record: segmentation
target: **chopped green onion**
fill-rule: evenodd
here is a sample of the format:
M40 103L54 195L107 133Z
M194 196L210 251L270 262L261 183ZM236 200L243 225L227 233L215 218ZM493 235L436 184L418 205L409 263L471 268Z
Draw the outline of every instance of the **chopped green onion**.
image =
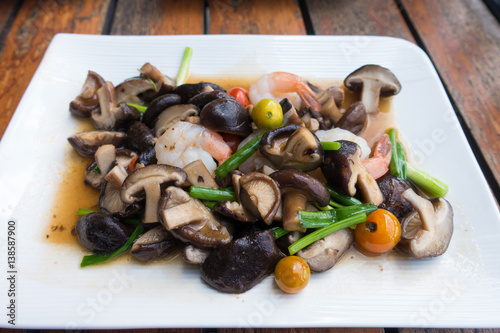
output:
M203 204L209 208L213 210L214 207L217 203L217 201L214 201L202 200Z
M259 148L260 141L264 134L261 134L247 143L230 157L217 168L215 169L215 173L218 178L221 179L225 178L229 172L237 168L252 155L256 152Z
M366 203L357 205L341 207L337 209L326 211L315 211L317 212L309 211L299 211L299 218L301 227L306 228L317 228L324 227L328 225L333 223L361 213L369 214L377 210L378 208L375 204L371 203Z
M236 195L233 189L215 189L195 186L191 186L189 191L189 195L194 198L207 200L212 201L221 201L223 200L236 201Z
M153 85L156 93L157 91L158 93L158 89L156 84L151 78L147 78Z
M291 231L284 230L284 228L280 227L275 227L275 228L268 229L272 231L273 231L274 235L275 235L275 239L277 239L289 233Z
M96 165L92 170L92 172L97 173L95 174L99 174L101 173L100 168Z
M397 142L397 153L400 161L401 171L401 178L406 179L407 177L407 163L405 155L403 149L402 144L399 142Z
M323 150L336 150L340 149L341 145L341 143L339 142L321 142L321 143Z
M330 200L329 205L330 206L335 207L333 208L337 208L344 207L344 206L332 200Z
M343 205L347 205L348 206L353 205L357 205L362 203L361 201L353 197L350 197L342 194L337 191L327 184L325 184L325 185L330 193L330 196L337 202Z
M76 215L82 216L92 213L97 212L99 211L88 209L82 208L78 208L77 212L76 210Z
M388 130L388 134L391 142L392 151L391 149L391 159L389 167L390 171L391 174L398 177L401 177L401 168L400 161L398 157L397 145L396 138L396 129L392 128Z
M424 171L409 163L407 163L407 174L408 178L426 193L433 197L443 197L447 194L448 190L448 185Z
M83 257L80 267L84 267L100 263L110 260L126 252L131 248L134 241L145 229L140 225L138 225L132 234L126 242L126 243L113 253L106 255L88 255Z
M367 215L377 210L379 208L373 203L366 203L364 204L342 207L335 210L337 217L338 220L343 220L349 217L356 215L360 213L364 213Z
M335 209L331 206L329 205L322 207L320 206L315 202L313 203L316 208L321 211L327 211Z
M128 105L135 108L140 112L143 114L146 112L147 108L147 106L135 104L133 103L125 103Z
M190 62L193 53L193 49L190 47L186 47L184 51L182 62L176 79L176 85L178 86L184 84L186 80Z
M307 235L290 245L288 248L290 255L293 255L302 249L311 244L335 232L353 225L361 223L366 221L366 214L360 213L322 228L315 231Z

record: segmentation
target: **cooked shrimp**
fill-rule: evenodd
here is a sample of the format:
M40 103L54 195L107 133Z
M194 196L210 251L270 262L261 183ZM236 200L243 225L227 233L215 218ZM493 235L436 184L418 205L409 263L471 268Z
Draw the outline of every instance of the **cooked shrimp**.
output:
M183 168L186 165L196 160L201 159L209 171L213 175L214 171L217 166L214 159L221 163L231 156L231 149L217 132L208 129L203 126L181 121L172 127L166 130L164 134L159 138L155 146L156 156L159 164L167 164Z
M279 101L285 97L289 99L296 109L300 109L302 102L308 107L312 107L315 111L319 111L322 105L318 102L318 98L308 85L299 76L285 72L274 72L272 73L263 75L251 85L249 92L251 103L255 105L256 103L265 98L271 98Z
M389 169L389 165L391 160L392 154L392 147L391 142L388 135L384 134L380 139L377 144L374 151L373 157L363 160L363 163L373 177L377 179L384 175Z
M320 141L332 142L340 140L346 140L351 141L356 143L360 146L361 150L361 159L363 160L368 158L371 152L371 150L367 143L365 139L360 136L358 136L347 130L339 128L334 128L327 130L318 130L315 134Z

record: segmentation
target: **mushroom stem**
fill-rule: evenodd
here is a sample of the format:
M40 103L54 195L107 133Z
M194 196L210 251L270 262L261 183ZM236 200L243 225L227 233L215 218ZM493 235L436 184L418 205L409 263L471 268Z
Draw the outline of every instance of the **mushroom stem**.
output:
M376 81L372 80L366 80L363 86L361 94L362 98L361 102L362 102L366 109L366 113L377 113L379 108L379 99L381 87L380 83Z
M301 227L300 226L300 221L298 211L306 209L307 197L299 192L295 191L291 191L283 194L283 228L288 231L299 231L304 232L307 230Z
M151 223L158 222L159 220L157 212L158 212L158 204L161 194L161 189L159 184L155 186L148 186L144 188L145 192L146 199L145 206L145 213L143 223Z
M429 216L428 216L431 212L434 213L434 207L430 201L420 196L412 190L406 190L402 195L404 199L406 199L411 205L418 213L421 219L421 229L427 231L432 230L428 224L428 220ZM429 217L432 218L434 217Z

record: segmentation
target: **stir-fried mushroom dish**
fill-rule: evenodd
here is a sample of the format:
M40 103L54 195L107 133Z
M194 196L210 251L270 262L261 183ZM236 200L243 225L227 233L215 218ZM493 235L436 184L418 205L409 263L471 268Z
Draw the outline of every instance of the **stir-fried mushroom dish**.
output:
M70 104L70 112L77 117L90 119L96 129L71 136L68 141L82 157L92 158L81 179L101 193L95 209L81 209L75 231L80 244L93 254L84 257L81 267L103 262L127 251L141 263L181 254L187 264L200 266L202 281L219 291L229 293L244 293L274 272L276 282L283 291L295 294L307 285L311 271L320 273L341 265L341 257L355 245L355 250L376 253L394 251L413 258L426 258L442 255L447 249L453 233L453 209L444 197L447 191L446 185L418 168L406 159L407 153L396 128L384 128L380 131L369 131L372 126L382 126L375 120L383 111L382 102L401 91L401 84L390 70L377 65L367 65L355 70L345 78L342 86L322 87L291 73L276 72L263 75L246 90L237 86L228 90L212 82L179 83L164 74L149 62L139 70L140 76L126 80L116 86L93 71L89 71L81 92ZM374 132L383 134L378 137L366 138ZM346 105L347 94L353 101Z

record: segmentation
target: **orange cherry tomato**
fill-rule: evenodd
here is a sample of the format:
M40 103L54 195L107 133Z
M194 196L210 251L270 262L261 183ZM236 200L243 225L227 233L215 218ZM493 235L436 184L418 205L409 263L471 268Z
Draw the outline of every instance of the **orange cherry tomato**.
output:
M227 133L219 133L222 135L223 139L228 145L231 149L233 154L236 152L241 141L240 137L236 136L238 135Z
M379 209L368 215L366 221L357 225L355 232L355 238L357 243L364 249L369 252L376 253L386 253L393 249L400 240L401 232L401 227L397 218L390 212L384 209Z
M279 261L275 269L275 280L277 284L281 290L287 293L297 293L306 287L309 281L310 277L310 269L308 265L305 260L297 256L287 256Z
M240 87L233 87L227 91L227 94L231 95L233 97L241 104L245 107L247 107L250 103L248 97L248 91Z

